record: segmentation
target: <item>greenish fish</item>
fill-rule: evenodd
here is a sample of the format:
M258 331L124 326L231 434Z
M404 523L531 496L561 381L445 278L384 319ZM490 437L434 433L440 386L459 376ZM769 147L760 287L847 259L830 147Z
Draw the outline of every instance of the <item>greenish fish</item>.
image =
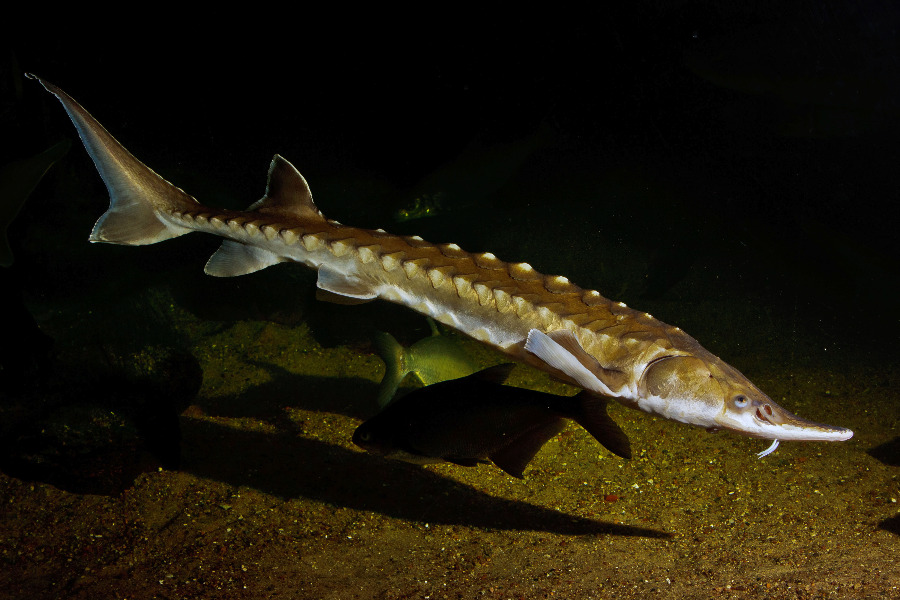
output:
M439 382L466 376L479 370L479 365L459 344L449 337L441 334L433 319L428 320L433 335L420 340L405 349L391 334L383 332L376 333L374 340L377 352L385 364L385 373L381 382L377 400L379 408L384 408L390 403L397 389L410 372L423 384L427 386Z
M409 205L399 209L395 214L395 220L401 222L430 217L439 214L445 210L444 198L446 194L442 191L426 192L415 197L409 204Z

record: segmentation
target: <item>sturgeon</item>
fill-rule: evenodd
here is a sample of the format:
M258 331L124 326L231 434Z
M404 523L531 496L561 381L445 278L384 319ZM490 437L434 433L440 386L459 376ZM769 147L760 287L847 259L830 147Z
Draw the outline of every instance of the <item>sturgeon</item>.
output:
M307 181L287 160L276 154L270 164L265 195L244 211L214 209L201 203L151 170L121 145L99 122L59 87L28 73L61 101L110 193L110 206L93 227L89 241L130 245L152 244L198 230L225 238L205 266L206 274L223 278L248 274L281 262L299 262L317 270L317 286L321 296L350 303L381 299L401 304L458 330L556 378L629 407L691 425L772 440L770 447L757 454L760 458L776 450L780 441L842 441L852 438L852 430L802 419L775 403L740 372L710 352L684 331L601 295L598 291L583 289L562 276L541 274L526 262L506 263L490 252L470 253L451 243L433 244L417 236L397 236L384 231L352 227L324 217L314 202Z

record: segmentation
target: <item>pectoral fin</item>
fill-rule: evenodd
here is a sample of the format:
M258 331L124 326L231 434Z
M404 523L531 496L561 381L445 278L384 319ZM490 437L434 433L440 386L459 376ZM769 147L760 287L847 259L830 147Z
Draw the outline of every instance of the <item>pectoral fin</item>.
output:
M625 374L617 370L605 368L582 348L573 333L567 330L559 330L546 334L536 329L530 329L524 348L552 367L560 371L573 380L584 389L612 397L617 397L625 382Z

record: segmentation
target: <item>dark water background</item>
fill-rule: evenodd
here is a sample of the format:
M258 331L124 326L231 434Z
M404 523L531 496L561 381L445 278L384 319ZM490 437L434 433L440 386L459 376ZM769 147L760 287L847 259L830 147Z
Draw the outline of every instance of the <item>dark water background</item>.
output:
M211 206L244 207L261 195L267 162L277 151L304 172L324 213L349 224L411 233L533 263L541 271L565 273L572 280L639 307L642 299L673 298L689 292L677 285L693 271L715 270L707 288L695 291L794 315L826 336L826 346L893 344L897 331L895 289L898 261L894 239L900 103L895 8L889 3L727 6L698 2L653 4L567 15L534 15L511 11L412 17L412 21L338 20L325 14L267 38L223 31L210 41L172 33L178 43L150 43L140 39L117 38L112 49L89 35L78 44L44 39L17 47L4 60L3 85L3 160L36 152L73 131L50 96L20 74L30 70L66 89L145 162ZM487 198L444 214L445 219L393 225L390 216L426 175L469 150L521 140L543 128L552 133L532 154ZM59 234L81 240L99 210L92 198L91 206L54 205L52 211L67 223ZM88 283L60 281L62 273L25 275L29 285L53 287L53 293ZM32 202L11 235L19 245L29 223L46 218L41 202ZM86 171L87 155L76 149L66 160ZM164 259L190 255L183 248L159 250ZM85 186L103 196L99 180L83 174Z

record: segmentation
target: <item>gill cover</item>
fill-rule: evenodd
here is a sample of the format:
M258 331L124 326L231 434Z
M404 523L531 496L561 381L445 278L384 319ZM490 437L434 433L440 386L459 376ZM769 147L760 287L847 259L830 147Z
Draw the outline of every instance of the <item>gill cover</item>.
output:
M723 388L713 374L705 360L689 355L675 355L661 358L651 362L645 370L639 384L640 406L645 410L682 422L708 428L719 428L716 418L723 408Z

